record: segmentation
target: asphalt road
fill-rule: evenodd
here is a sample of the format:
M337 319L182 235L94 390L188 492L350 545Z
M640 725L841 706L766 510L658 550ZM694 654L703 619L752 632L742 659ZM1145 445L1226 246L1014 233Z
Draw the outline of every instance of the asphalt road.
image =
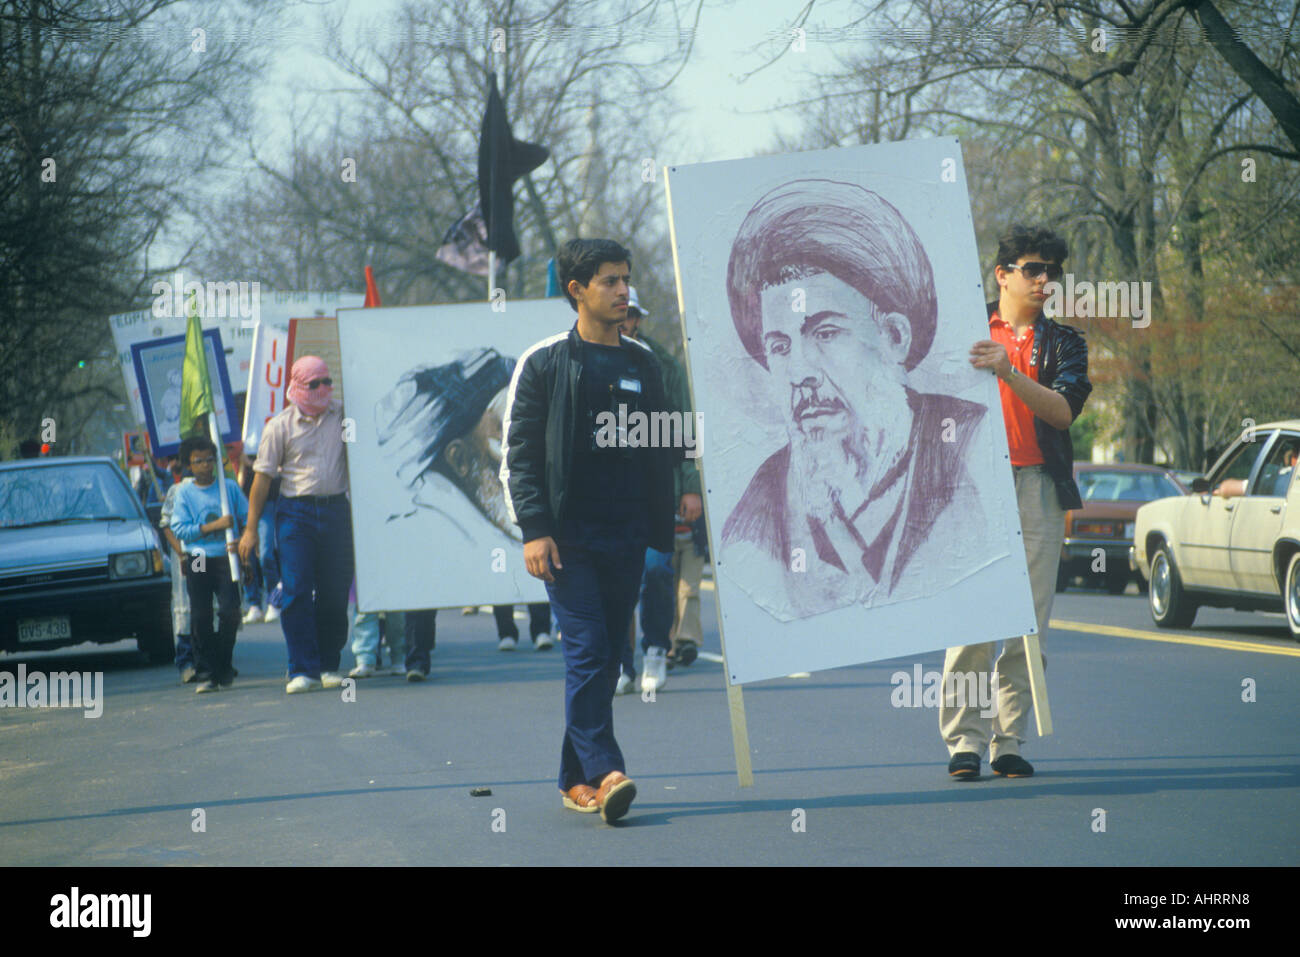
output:
M657 865L1296 865L1300 859L1300 749L1294 733L1300 716L1300 651L1280 617L1204 610L1193 629L1172 634L1154 630L1143 598L1073 590L1058 597L1046 645L1054 735L1028 740L1023 751L1039 771L1031 780L950 781L934 709L892 707L892 673L941 670L942 653L745 686L755 787L737 786L721 664L707 659L675 672L652 704L633 696L616 699L616 727L640 794L628 818L616 828L561 808L555 782L562 729L562 662L558 651L498 653L491 616L442 612L432 680L416 685L395 676L361 680L353 703L335 691L288 697L283 693L284 651L278 625L246 626L235 651L240 677L232 689L203 697L177 682L173 668L147 668L130 643L0 658L0 669L103 671L106 690L101 717L54 709L0 709L0 865L261 865L518 864ZM706 651L718 652L712 592L705 594ZM1243 701L1243 682L1254 687L1254 701Z

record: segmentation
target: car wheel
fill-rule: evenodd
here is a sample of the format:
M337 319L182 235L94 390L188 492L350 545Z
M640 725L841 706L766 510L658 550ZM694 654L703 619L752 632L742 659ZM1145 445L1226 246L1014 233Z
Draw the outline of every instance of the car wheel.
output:
M1295 552L1289 561L1285 584L1284 597L1288 622L1293 638L1300 642L1300 552Z
M151 665L171 664L175 659L175 650L170 605L163 605L155 615L155 622L140 633L137 638L138 650L144 654Z
M1164 628L1185 628L1191 626L1199 606L1187 598L1167 543L1161 542L1152 560L1149 593L1149 601L1152 618L1156 626Z
M1130 571L1126 568L1121 569L1113 569L1107 572L1105 583L1107 592L1112 595L1121 595L1126 591L1130 578Z

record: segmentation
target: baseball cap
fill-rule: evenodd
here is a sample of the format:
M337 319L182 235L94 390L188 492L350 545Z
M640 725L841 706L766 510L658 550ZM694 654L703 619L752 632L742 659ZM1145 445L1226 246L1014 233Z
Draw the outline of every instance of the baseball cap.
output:
M641 318L649 318L649 313L640 305L635 287L628 286L628 307L629 311L633 309L637 310Z

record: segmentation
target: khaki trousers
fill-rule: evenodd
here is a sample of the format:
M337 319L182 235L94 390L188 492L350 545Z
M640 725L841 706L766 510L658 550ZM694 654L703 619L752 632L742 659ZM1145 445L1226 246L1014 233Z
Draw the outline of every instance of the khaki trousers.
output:
M674 649L682 642L692 642L698 646L702 643L702 631L700 609L700 587L705 562L703 556L699 555L690 536L678 536L675 542L673 560L675 584L676 605L673 627L670 633Z
M1004 754L1018 754L1033 709L1023 637L1007 638L996 662L997 712L988 718L980 714L978 702L966 700L952 693L962 681L950 679L949 674L975 674L981 687L989 681L995 643L990 642L947 649L944 665L944 693L939 715L941 733L951 755L963 751L982 755L988 746L991 761ZM1014 469L1016 493L1041 649L1052 609L1064 529L1064 511L1059 505L1055 485L1041 465ZM1041 658L1046 667L1045 652Z

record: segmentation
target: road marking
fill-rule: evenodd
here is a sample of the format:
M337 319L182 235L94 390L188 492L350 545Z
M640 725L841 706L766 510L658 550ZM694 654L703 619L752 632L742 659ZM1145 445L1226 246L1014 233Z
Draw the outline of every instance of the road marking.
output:
M1054 629L1098 634L1108 636L1215 648L1296 657L1300 657L1300 648L1287 648L1273 645L1229 639L1206 637L1180 636L1120 627L1052 619L1048 626Z
M718 663L724 663L723 655L704 651L698 651L698 658L708 661Z
M700 590L705 591L715 591L715 583L711 580L702 580L700 583Z

